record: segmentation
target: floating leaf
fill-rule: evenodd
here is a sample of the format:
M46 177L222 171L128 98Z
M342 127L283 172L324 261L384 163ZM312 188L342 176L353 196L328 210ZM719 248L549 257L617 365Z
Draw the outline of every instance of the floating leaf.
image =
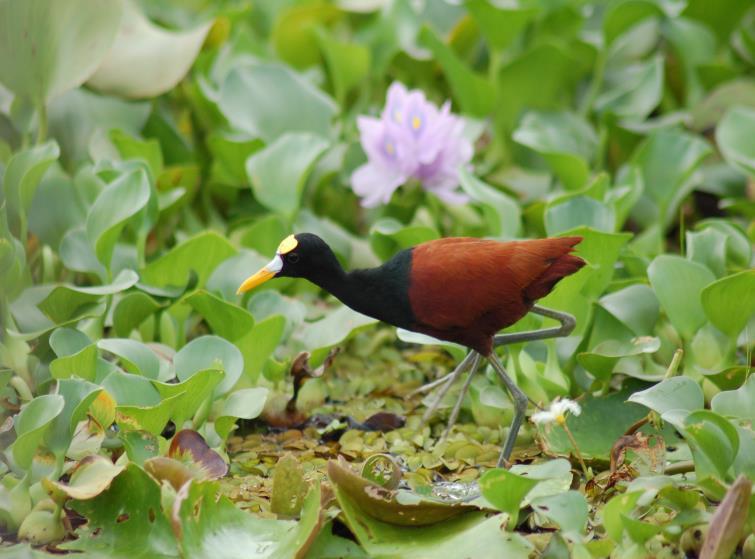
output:
M94 74L88 80L88 85L98 90L131 98L146 98L158 96L172 89L186 75L198 53L213 22L206 23L192 30L179 32L168 31L152 24L140 11L136 1L125 0L123 14L120 20L120 28L111 47Z
M298 515L302 507L308 486L304 478L304 471L299 461L291 454L287 454L278 460L273 476L273 483L270 504L271 511L282 517L294 517Z
M532 507L534 511L556 523L564 536L576 542L581 541L588 519L588 505L584 495L576 491L567 491L563 493L540 497L532 501Z
M81 84L94 72L112 44L120 21L122 10L121 4L92 6L85 0L76 0L61 3L54 0L10 0L0 5L0 21L4 22L0 38L0 81L18 95L40 102Z
M509 515L512 529L517 525L518 513L523 499L537 484L539 480L528 476L519 475L500 468L486 471L480 479L480 489L484 497L499 510Z

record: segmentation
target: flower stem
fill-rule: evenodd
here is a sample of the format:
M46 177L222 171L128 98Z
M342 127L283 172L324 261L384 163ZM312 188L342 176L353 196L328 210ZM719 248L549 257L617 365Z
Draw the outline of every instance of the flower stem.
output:
M569 440L580 463L583 472L587 480L591 480L592 476L586 465L577 443L571 431L565 421L561 425L566 433Z
M36 144L40 144L44 142L46 138L47 134L48 126L48 119L46 103L43 99L37 106L38 118L38 128L37 133Z

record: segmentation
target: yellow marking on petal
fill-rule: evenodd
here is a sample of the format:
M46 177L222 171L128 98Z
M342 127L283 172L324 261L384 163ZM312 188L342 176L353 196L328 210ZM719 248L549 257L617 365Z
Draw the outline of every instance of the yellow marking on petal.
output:
M416 116L412 118L412 126L415 130L419 129L422 123L421 118Z
M285 238L280 244L277 250L277 253L282 255L290 252L298 246L298 242L293 234Z
M389 155L393 155L395 152L395 148L392 142L386 142L386 147L385 145L386 151Z
M393 115L394 121L399 124L402 122L402 114L400 110L394 110Z

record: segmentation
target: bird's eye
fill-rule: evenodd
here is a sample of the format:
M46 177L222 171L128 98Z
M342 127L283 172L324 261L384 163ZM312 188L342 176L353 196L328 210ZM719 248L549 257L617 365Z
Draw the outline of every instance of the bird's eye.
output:
M299 255L296 253L291 253L286 256L288 262L294 264L298 262L299 260Z

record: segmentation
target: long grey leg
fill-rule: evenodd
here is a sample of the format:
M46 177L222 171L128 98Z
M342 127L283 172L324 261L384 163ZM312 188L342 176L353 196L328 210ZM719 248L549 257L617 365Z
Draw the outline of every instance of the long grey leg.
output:
M514 402L515 410L515 414L510 426L510 430L501 452L497 466L501 467L509 460L520 428L523 422L527 408L528 400L527 396L514 382L509 376L497 355L493 352L487 358L501 379L511 395Z
M562 312L535 305L530 312L554 319L560 322L561 326L531 331L513 333L496 335L494 338L494 347L511 344L557 337L563 337L567 336L572 332L576 325L576 320L572 315Z
M453 384L470 365L474 359L476 352L470 351L448 377L448 381L441 389L431 404L425 412L422 419L422 423L427 423L434 413L438 406Z
M474 352L474 359L471 365L468 376L462 388L458 398L452 410L445 430L438 442L445 440L453 426L456 422L466 394L473 378L477 371L482 357L479 353Z

